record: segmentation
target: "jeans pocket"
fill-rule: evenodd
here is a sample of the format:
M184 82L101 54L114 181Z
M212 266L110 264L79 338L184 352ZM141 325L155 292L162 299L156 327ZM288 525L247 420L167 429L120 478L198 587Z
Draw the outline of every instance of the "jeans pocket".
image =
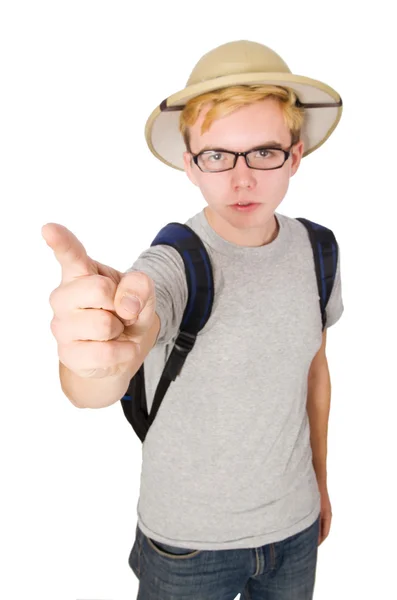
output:
M190 558L196 556L202 552L201 550L189 549L174 546L159 542L150 538L145 535L145 539L149 548L157 554L163 557L173 559L185 559Z

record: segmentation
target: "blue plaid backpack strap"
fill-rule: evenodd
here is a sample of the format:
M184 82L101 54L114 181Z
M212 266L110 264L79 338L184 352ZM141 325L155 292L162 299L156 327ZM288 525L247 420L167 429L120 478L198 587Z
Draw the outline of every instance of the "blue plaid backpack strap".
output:
M165 226L156 236L151 245L169 245L177 250L184 262L188 291L188 299L177 337L160 379L154 396L150 414L148 415L145 390L144 363L131 380L127 392L121 400L125 416L143 442L150 426L154 420L163 399L171 383L180 373L187 356L194 346L198 332L204 327L210 316L212 308L214 295L214 286L212 268L209 256L201 239L189 226L173 222Z
M321 225L304 218L295 218L299 221L306 227L312 247L318 288L320 301L320 306L322 321L322 329L324 330L326 323L326 307L332 291L335 279L338 259L338 247L336 239L332 231Z

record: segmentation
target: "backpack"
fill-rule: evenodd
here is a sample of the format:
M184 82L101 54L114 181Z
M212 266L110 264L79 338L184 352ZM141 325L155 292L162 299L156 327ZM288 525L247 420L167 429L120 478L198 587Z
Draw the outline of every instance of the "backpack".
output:
M214 286L212 269L210 259L201 238L188 226L177 222L172 222L163 227L150 245L169 245L177 250L184 262L188 289L188 299L176 341L166 363L154 396L150 414L147 410L144 375L144 363L131 379L126 393L120 400L125 416L143 444L147 433L156 416L162 401L170 385L180 373L184 363L196 340L197 335L206 324L211 314L214 295ZM326 324L326 316L325 309L331 294L335 278L338 258L338 247L334 234L330 229L303 218L296 218L306 227L312 248L319 295L323 331Z

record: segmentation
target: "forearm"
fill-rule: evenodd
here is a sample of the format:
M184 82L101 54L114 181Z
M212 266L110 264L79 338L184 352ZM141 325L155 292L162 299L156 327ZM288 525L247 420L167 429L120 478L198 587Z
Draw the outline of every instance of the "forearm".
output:
M327 470L326 466L327 452L328 420L329 420L331 393L331 384L329 370L326 360L322 366L316 369L316 372L309 377L308 382L307 410L310 426L310 440L312 451L312 455L313 465L318 483L320 487L327 485Z

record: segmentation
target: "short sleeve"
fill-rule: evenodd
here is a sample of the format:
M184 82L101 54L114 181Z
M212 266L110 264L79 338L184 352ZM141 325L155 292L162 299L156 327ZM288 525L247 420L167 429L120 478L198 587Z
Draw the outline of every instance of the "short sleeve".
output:
M335 324L340 318L344 310L342 295L341 279L340 256L340 250L338 244L338 257L336 273L333 288L328 302L326 308L326 328L328 328Z
M137 271L144 272L154 281L156 293L156 311L160 319L160 329L156 344L167 344L178 333L188 299L188 290L183 259L175 248L167 245L156 245L144 251L126 272Z

